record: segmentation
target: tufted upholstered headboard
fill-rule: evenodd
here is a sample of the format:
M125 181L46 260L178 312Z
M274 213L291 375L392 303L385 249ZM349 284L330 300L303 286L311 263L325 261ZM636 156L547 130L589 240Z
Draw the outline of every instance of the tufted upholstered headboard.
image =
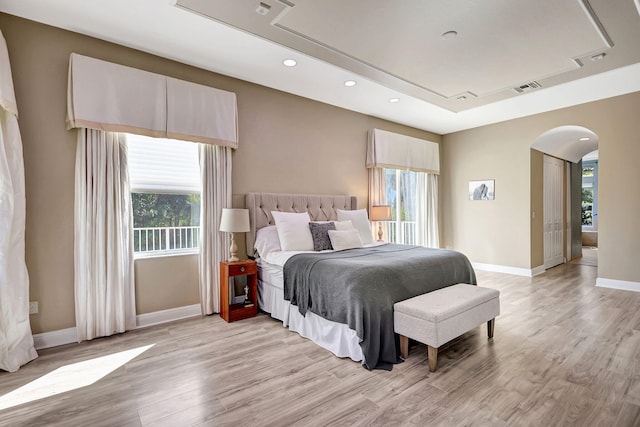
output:
M347 210L357 210L357 200L356 196L333 195L280 194L276 193L248 193L245 197L245 206L249 210L250 224L250 230L246 235L246 247L248 255L253 255L253 249L257 230L269 225L275 225L271 211L293 212L308 212L312 220L316 221L337 220L336 209Z

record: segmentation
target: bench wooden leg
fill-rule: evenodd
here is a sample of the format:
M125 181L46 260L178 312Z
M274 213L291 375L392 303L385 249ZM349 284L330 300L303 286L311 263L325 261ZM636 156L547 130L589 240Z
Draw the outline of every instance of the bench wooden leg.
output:
M494 334L495 320L495 318L492 319L487 322L488 339L489 338L493 338Z
M430 372L435 372L437 368L437 362L438 348L435 348L431 346L428 346L428 360L429 368Z
M409 340L408 336L400 335L400 349L401 357L405 360L408 356Z

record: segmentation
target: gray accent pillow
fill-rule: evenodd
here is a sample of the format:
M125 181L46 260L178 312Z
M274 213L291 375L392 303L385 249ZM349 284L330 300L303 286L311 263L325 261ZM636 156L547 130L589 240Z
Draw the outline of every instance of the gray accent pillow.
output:
M335 224L333 222L321 223L313 222L309 222L309 227L312 237L313 241L314 251L329 250L333 249L329 236L328 231L331 230L336 230Z

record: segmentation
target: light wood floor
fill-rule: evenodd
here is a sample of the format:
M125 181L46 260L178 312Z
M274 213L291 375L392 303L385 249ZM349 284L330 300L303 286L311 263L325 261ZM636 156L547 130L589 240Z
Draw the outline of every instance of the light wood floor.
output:
M468 333L440 352L438 372L429 373L424 345L412 347L408 360L391 371L365 371L359 363L337 358L263 315L228 325L217 316L199 318L130 332L119 336L40 351L40 357L13 374L0 371L0 396L62 365L148 344L155 346L91 386L0 411L0 425L23 426L190 426L194 425L303 426L327 425L530 426L627 426L640 424L640 293L595 288L596 268L568 263L533 278L478 271L480 285L500 289L502 314L496 321L495 339L486 340L486 324Z
M570 263L575 264L590 265L588 266L598 267L598 247L582 246L582 256L579 257L570 261Z

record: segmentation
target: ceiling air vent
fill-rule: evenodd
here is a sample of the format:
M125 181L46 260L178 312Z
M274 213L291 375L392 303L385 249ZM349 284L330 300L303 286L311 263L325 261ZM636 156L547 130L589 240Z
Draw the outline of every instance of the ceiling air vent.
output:
M522 93L529 92L533 90L541 87L541 85L536 81L531 81L531 82L521 85L517 87L514 87L514 90L519 93Z

